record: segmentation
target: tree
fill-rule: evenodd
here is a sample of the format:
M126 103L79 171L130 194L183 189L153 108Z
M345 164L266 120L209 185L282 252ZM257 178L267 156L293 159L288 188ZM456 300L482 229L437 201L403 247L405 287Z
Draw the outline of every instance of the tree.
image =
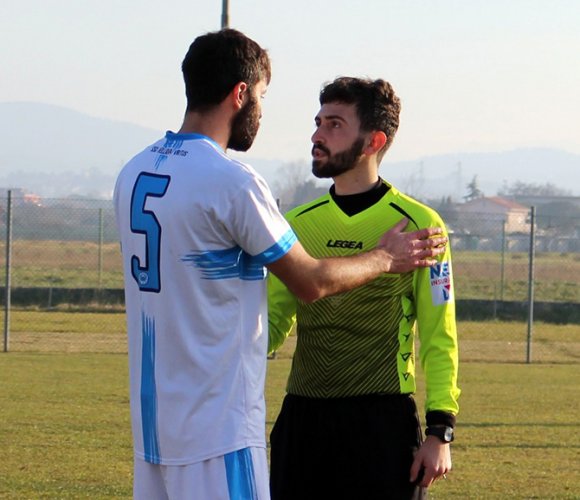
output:
M540 205L537 209L537 216L538 226L544 229L551 230L557 233L566 234L572 233L578 228L580 228L580 207L573 203L568 201L553 201L548 203Z
M305 163L297 162L283 163L277 170L277 177L272 186L272 190L276 197L280 199L282 203L287 204L294 198L294 195L298 187L304 182L308 175L307 165Z
M563 196L570 196L572 191L560 188L549 182L543 184L527 183L518 180L510 184L504 183L503 187L498 192L499 196L513 197L524 196L550 196L554 197Z
M475 175L471 181L467 184L468 194L462 198L466 201L472 201L472 200L484 197L484 193L480 189L478 184L477 175Z
M456 203L454 203L452 198L449 194L448 196L444 196L439 199L431 200L427 200L427 205L431 207L438 212L443 219L447 225L454 224L457 222L458 211L457 208Z
M281 209L286 211L299 205L310 201L320 196L328 191L328 187L322 187L317 185L316 180L311 178L310 169L306 163L293 162L282 165L278 170L278 177L273 186L273 190L275 194L280 201Z

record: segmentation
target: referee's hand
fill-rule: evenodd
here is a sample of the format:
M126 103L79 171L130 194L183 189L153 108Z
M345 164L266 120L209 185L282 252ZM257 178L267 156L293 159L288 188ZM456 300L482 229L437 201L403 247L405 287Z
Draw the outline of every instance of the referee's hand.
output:
M446 478L446 474L450 472L452 467L450 448L449 443L444 443L435 436L427 436L425 440L415 455L414 461L411 467L410 476L410 482L414 483L418 481L420 486L427 488L436 480L440 478ZM420 471L424 472L421 477Z

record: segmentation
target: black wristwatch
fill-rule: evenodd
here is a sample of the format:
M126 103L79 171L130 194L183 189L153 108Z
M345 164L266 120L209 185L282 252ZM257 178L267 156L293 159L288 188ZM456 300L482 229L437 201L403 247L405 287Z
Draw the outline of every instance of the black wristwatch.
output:
M437 426L433 427L427 427L425 433L427 435L431 435L435 436L440 439L444 443L451 443L454 439L454 428L447 426Z

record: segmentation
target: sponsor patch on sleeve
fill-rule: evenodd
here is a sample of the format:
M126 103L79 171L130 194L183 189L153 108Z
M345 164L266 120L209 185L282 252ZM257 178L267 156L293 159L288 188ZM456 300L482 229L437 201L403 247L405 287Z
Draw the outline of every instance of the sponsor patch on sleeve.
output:
M441 305L451 301L451 267L449 262L445 261L430 267L430 282L433 305Z

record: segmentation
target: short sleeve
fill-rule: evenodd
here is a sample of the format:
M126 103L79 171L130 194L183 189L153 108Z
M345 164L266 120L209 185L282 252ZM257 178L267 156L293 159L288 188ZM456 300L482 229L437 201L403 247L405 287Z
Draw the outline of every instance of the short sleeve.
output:
M274 262L282 257L287 253L297 240L293 230L280 212L270 190L264 180L257 176L253 176L244 183L232 197L229 216L225 220L226 229L241 248L263 265Z

